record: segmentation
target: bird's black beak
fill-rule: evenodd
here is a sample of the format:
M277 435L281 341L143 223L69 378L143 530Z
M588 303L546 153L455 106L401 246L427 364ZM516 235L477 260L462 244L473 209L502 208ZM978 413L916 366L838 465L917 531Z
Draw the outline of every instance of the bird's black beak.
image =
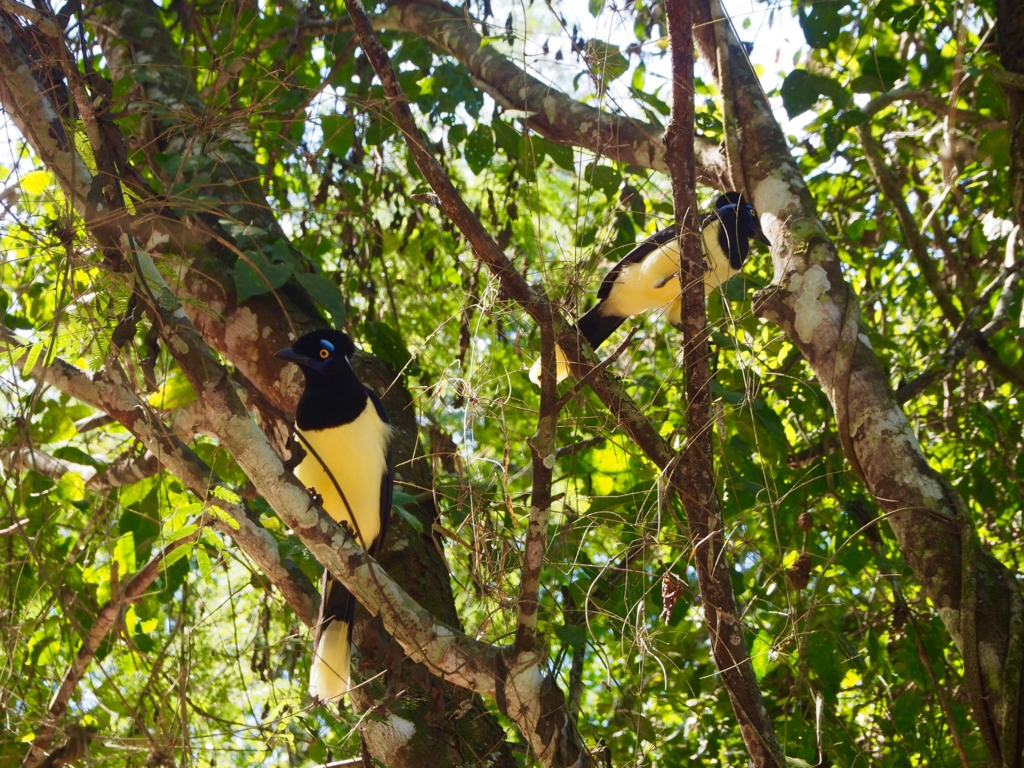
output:
M759 242L765 245L769 248L771 248L771 243L766 236L758 223L758 225L756 228L754 238Z
M311 362L311 358L296 352L293 348L286 348L275 353L274 357L303 366L307 365Z

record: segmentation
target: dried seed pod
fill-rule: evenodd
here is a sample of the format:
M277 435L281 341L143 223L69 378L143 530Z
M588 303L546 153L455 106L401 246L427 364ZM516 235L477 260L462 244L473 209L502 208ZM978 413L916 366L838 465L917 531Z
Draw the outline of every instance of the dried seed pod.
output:
M670 620L674 606L678 598L682 596L685 584L681 579L670 573L666 572L663 577L662 587L663 607L660 617L662 621L668 624Z
M812 559L809 553L805 552L800 554L796 560L790 567L787 572L787 577L792 587L797 590L803 590L808 586L812 563Z
M813 528L814 521L812 515L808 512L802 512L798 518L798 525L803 531L808 532Z

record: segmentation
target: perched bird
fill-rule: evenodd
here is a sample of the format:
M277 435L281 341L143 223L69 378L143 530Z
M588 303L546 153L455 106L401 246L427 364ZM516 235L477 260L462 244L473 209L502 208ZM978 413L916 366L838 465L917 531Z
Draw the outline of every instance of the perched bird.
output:
M598 303L580 318L576 326L595 350L629 317L652 309L664 309L669 322L677 326L681 320L681 300L679 282L679 254L675 226L659 231L635 247L607 273L597 293ZM737 192L731 191L718 197L714 211L704 216L701 220L703 253L707 270L704 276L705 296L710 294L741 270L749 252L751 238L771 247L761 228L756 212ZM568 376L568 368L562 350L556 349L559 382ZM530 379L539 384L540 366L539 361L531 368Z
M295 433L306 455L293 471L309 492L322 498L322 506L336 521L352 531L363 548L373 554L381 547L388 525L392 501L394 472L391 445L392 430L385 409L376 394L359 381L348 360L356 349L348 334L325 328L304 335L291 347L277 352L274 356L300 365L306 383L296 410ZM316 701L334 701L344 696L350 688L350 650L355 601L350 592L325 569L319 613L314 632L314 653L308 690Z

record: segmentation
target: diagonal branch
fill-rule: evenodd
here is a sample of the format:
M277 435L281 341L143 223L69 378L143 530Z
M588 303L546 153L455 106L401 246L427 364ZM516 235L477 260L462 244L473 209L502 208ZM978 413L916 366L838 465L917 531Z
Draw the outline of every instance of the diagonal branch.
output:
M390 4L383 13L368 18L375 31L400 31L427 40L435 48L459 61L469 72L475 85L492 97L501 107L530 113L524 122L544 137L562 144L578 146L620 162L664 172L668 170L663 132L660 126L620 114L600 110L573 98L529 73L484 40L474 28L466 11L439 0L401 0ZM728 185L721 151L716 142L698 136L695 140L700 183L723 189ZM349 19L312 20L301 24L301 30L307 34L328 34L352 28Z
M962 314L954 304L940 277L934 261L928 251L928 245L923 235L919 230L900 188L900 183L895 173L887 164L878 143L872 135L870 123L865 123L856 129L871 171L884 196L894 208L913 258L948 322L954 326L962 322Z

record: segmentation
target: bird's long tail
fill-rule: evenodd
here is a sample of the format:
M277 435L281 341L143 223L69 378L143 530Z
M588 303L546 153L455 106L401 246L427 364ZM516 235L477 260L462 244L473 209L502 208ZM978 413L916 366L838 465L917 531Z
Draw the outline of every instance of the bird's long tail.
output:
M619 316L602 314L603 302L599 302L579 319L577 327L595 351L627 318Z
M321 604L314 639L314 652L310 674L309 691L314 700L327 702L340 700L348 691L350 686L350 665L352 629L355 606L355 599L348 590L325 570L324 575Z
M625 321L624 317L602 315L599 311L603 304L599 303L580 318L576 326L595 350ZM563 352L560 347L556 347L557 381L560 382L569 376L569 368ZM530 378L533 383L539 385L540 381L541 363L539 358L530 369Z

